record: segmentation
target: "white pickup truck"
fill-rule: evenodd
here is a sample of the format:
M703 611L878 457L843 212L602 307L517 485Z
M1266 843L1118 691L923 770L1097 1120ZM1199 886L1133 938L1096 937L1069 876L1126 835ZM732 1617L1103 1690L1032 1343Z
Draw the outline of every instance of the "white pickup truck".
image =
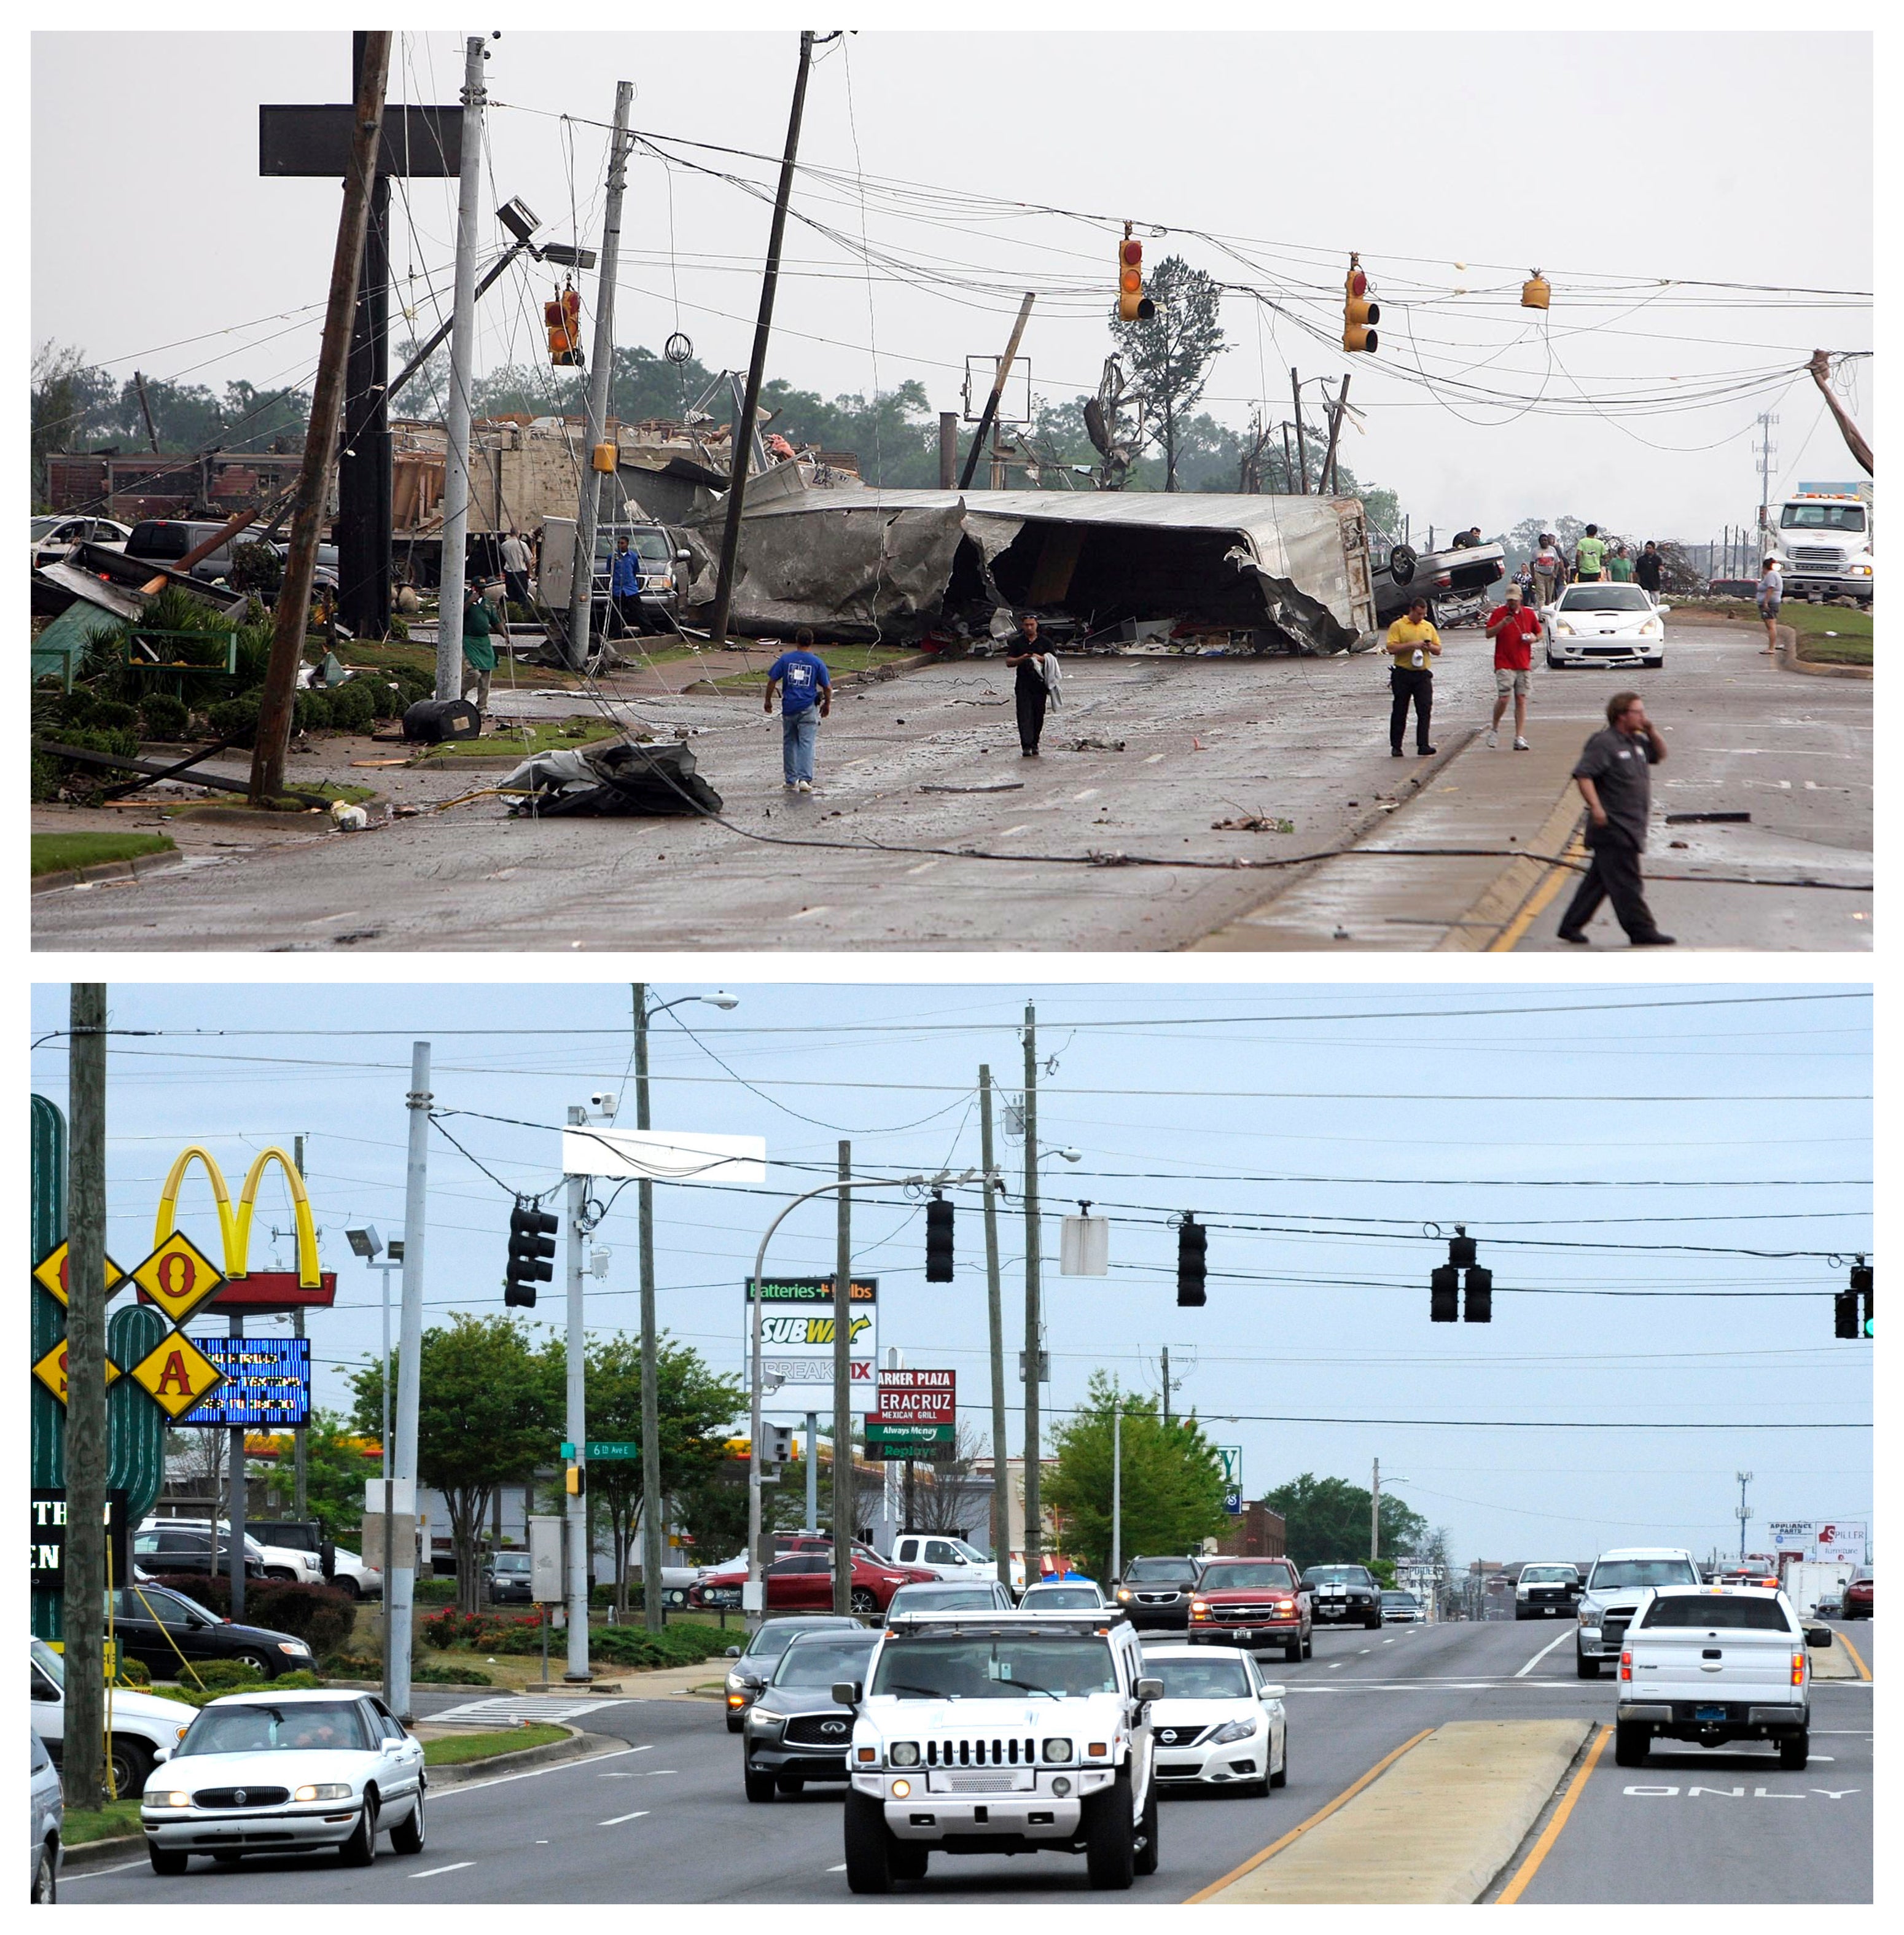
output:
M1644 1595L1625 1634L1620 1657L1614 1757L1620 1766L1642 1766L1654 1738L1682 1740L1707 1748L1740 1740L1776 1743L1782 1768L1802 1770L1808 1761L1810 1680L1808 1646L1830 1644L1829 1628L1806 1629L1783 1592L1759 1587L1663 1586Z

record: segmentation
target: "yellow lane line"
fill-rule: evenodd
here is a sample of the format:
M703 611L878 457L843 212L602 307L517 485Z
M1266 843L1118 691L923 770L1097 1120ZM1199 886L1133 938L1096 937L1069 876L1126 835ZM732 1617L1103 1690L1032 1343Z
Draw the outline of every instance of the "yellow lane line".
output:
M1193 1905L1208 1901L1232 1883L1260 1867L1343 1807L1404 1755L1430 1736L1435 1730L1426 1728L1377 1761L1330 1802L1248 1860L1187 1899L1184 1905Z
M1838 1640L1849 1655L1857 1670L1861 1679L1869 1683L1873 1677L1860 1655L1845 1633L1839 1632L1837 1635Z
M1518 914L1486 951L1512 951L1570 880L1575 877L1571 869L1553 866ZM1570 843L1563 857L1573 859L1584 857L1586 850L1577 838Z
M1613 1736L1613 1728L1610 1725L1602 1728L1562 1802L1519 1870L1498 1899L1497 1905L1516 1904L1557 1840L1606 1746Z

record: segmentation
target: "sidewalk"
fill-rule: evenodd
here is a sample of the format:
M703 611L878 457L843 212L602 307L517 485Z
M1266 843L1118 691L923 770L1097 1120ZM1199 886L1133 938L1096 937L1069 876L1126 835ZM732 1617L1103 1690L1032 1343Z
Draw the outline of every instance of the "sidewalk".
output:
M1565 853L1583 811L1571 777L1583 735L1576 720L1546 719L1528 753L1512 753L1506 733L1498 750L1487 748L1482 726L1420 793L1396 811L1351 853L1326 862L1260 908L1221 928L1196 945L1204 951L1324 950L1343 946L1381 951L1488 951L1512 946L1527 925L1574 877L1533 858L1368 857L1393 849L1447 848L1516 850L1552 859Z

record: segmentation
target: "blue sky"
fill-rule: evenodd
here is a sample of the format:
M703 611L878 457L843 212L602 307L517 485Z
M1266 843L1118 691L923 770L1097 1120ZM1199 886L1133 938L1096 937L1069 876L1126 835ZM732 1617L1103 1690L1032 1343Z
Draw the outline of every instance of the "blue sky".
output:
M1166 1346L1183 1407L1243 1450L1251 1496L1305 1469L1368 1483L1371 1463L1466 1557L1580 1557L1615 1543L1737 1546L1737 1471L1751 1469L1753 1519L1871 1515L1871 1437L1872 1402L1869 1347L1833 1339L1830 1302L1846 1255L1871 1245L1869 991L1823 985L1412 986L1046 986L1037 990L1040 1141L1082 1154L1043 1163L1049 1411L1076 1402L1094 1368L1154 1394ZM563 1110L601 1088L623 1089L622 1126L633 1123L628 984L114 985L113 1027L108 1067L110 1246L128 1266L149 1248L158 1189L176 1152L194 1140L217 1153L234 1189L255 1149L302 1134L326 1266L339 1272L337 1307L311 1318L320 1402L342 1402L345 1371L377 1344L377 1278L349 1252L348 1224L401 1231L409 1043L430 1038L442 1127L499 1180L433 1132L426 1320L499 1309L510 1191L553 1187ZM1022 1086L1024 994L997 987L734 983L736 1010L690 1005L656 1019L651 1034L656 1126L765 1137L770 1180L764 1191L673 1185L656 1190L657 1275L662 1324L726 1371L741 1368L741 1283L775 1204L832 1170L838 1138L851 1136L856 1173L895 1176L979 1162L978 1065L1011 1092ZM976 1190L960 1191L956 1282L925 1284L922 1212L896 1187L855 1206L855 1267L880 1278L880 1343L958 1372L961 1416L988 1432L983 1247ZM1496 1277L1492 1325L1430 1326L1427 1275L1460 1220ZM632 1190L603 1224L610 1274L589 1287L590 1325L633 1329L638 1315ZM1087 1197L1112 1221L1108 1278L1060 1277L1057 1217ZM1002 1223L1008 1362L1023 1345L1021 1145L1000 1137L1012 1195ZM825 1200L792 1217L770 1254L783 1272L831 1267L834 1212ZM1172 1213L1210 1223L1207 1307L1175 1307ZM55 1037L33 1052L35 1089L65 1106L67 1046ZM275 1173L261 1203L255 1266L291 1218ZM180 1203L183 1227L214 1248L209 1194L196 1173ZM35 1038L65 1027L65 985L35 989ZM653 1001L707 991L684 980L656 985ZM1536 1420L1534 1429L1423 1421Z

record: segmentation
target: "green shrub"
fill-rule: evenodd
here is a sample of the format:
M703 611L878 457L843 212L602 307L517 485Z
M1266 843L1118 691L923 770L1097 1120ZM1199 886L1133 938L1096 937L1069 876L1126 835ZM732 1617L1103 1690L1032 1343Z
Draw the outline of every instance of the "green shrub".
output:
M331 699L327 693L317 690L300 691L294 701L294 724L297 731L307 732L327 729L332 723Z
M475 1667L433 1665L413 1667L411 1677L415 1683L445 1685L494 1685L493 1677Z
M282 582L284 561L274 546L255 540L234 545L231 549L229 581L234 589L267 596L275 596Z
M388 636L394 640L406 641L410 636L409 623L406 617L400 614L393 613L389 620Z
M211 731L216 738L232 740L241 746L251 746L255 738L261 710L259 694L250 691L213 704L207 708L207 717Z
M122 1686L149 1691L152 1683L149 1669L143 1661L122 1652L117 1662L116 1683Z
M454 1578L430 1577L415 1580L413 1588L413 1603L444 1604L454 1604L457 1595L457 1584Z
M54 709L53 715L62 724L69 726L81 726L89 721L97 702L95 694L83 686L76 686Z
M318 1687L324 1683L314 1674L305 1670L281 1675L267 1682L235 1667L234 1662L213 1661L193 1663L198 1681L195 1681L181 1669L181 1683L176 1692L168 1688L164 1697L201 1707L229 1693L268 1689L278 1690Z
M376 716L376 702L369 681L354 678L330 693L331 723L336 730L361 732L370 729Z
M108 698L96 700L88 720L89 725L101 730L124 730L136 727L139 716L137 706Z
M30 798L34 804L51 802L57 798L66 768L60 761L49 755L36 753L32 755L30 780Z
M183 740L189 731L190 710L182 700L168 693L154 693L146 695L140 707L140 715L146 737L151 740L174 741Z
M644 1628L608 1626L590 1633L590 1654L625 1666L653 1668L696 1665L723 1653L733 1641L729 1635L713 1626L686 1623L667 1625L659 1635L650 1635Z
M255 1579L247 1582L244 1623L305 1641L315 1658L323 1658L349 1641L355 1624L355 1602L336 1588ZM156 1583L182 1593L223 1617L231 1615L230 1580L226 1575L198 1573L161 1579Z
M322 1662L325 1674L341 1678L366 1679L381 1679L383 1663L379 1657L346 1654L339 1653L330 1656ZM424 1668L414 1671L412 1677L420 1677Z
M533 1613L524 1619L511 1619L493 1614L472 1616L451 1608L421 1620L419 1629L427 1644L438 1650L469 1650L490 1654L529 1655L540 1652L543 1621L540 1613Z

